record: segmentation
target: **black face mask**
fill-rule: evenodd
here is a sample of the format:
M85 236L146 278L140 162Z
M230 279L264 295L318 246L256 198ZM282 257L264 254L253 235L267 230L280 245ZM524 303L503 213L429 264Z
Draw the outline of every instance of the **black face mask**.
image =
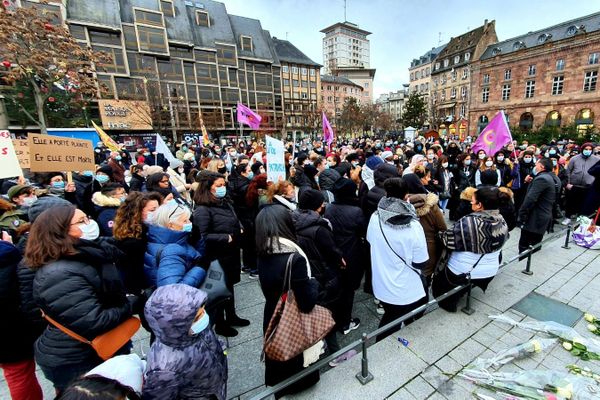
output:
M218 171L221 174L225 174L227 171L226 167L221 167L223 168L218 168L217 172Z

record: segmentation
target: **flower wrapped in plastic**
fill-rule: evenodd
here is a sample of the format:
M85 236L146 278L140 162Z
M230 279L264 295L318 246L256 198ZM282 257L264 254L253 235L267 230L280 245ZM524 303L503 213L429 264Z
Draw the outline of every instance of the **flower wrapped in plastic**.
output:
M532 340L511 348L502 351L498 353L493 357L485 359L481 358L476 359L471 365L477 368L485 369L492 368L497 368L514 360L522 358L529 357L534 354L539 353L548 349L557 343L557 339L532 339Z
M579 399L584 400L598 399L600 395L600 386L592 378L570 374L566 371L538 370L529 370L507 373L497 372L491 373L485 370L473 368L466 368L458 375L461 377L472 382L477 385L492 391L526 398L544 400L572 400Z

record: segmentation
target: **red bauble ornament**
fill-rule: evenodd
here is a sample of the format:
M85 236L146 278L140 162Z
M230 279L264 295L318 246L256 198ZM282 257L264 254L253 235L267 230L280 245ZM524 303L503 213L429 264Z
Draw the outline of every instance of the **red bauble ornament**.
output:
M10 2L11 1L5 0L3 1L3 5L6 7L9 7L11 5Z
M24 93L20 92L17 94L18 99L19 98L23 98L24 97Z
M44 26L45 29L49 31L53 31L54 30L54 26L53 25L49 23L45 23Z
M52 103L55 101L55 98L53 97L49 97L48 100L51 104Z
M6 60L2 62L2 65L7 68L10 68L12 64L11 63L10 61Z

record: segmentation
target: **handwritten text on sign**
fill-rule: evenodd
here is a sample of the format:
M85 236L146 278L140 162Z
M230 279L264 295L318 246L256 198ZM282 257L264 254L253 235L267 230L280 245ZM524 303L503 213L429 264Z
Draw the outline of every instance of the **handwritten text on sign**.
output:
M266 135L267 155L267 180L271 182L276 182L286 179L286 173L284 155L285 151L283 142Z
M0 178L8 178L20 176L23 174L19 164L13 145L9 131L5 130L0 130Z
M29 156L30 158L29 151L28 139L14 139L12 140L16 155L18 159L21 168L30 168Z
M83 171L95 169L92 141L37 134L29 134L30 164L31 171L36 172L67 171Z

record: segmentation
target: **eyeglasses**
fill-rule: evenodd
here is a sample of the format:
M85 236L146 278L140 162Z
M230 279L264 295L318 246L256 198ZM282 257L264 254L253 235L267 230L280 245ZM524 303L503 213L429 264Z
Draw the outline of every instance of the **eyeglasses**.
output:
M169 215L168 218L169 221L173 215L180 209L182 208L182 207L178 205Z
M88 216L85 216L81 218L81 219L74 223L69 224L72 225L86 224L86 225L90 224L90 220Z

